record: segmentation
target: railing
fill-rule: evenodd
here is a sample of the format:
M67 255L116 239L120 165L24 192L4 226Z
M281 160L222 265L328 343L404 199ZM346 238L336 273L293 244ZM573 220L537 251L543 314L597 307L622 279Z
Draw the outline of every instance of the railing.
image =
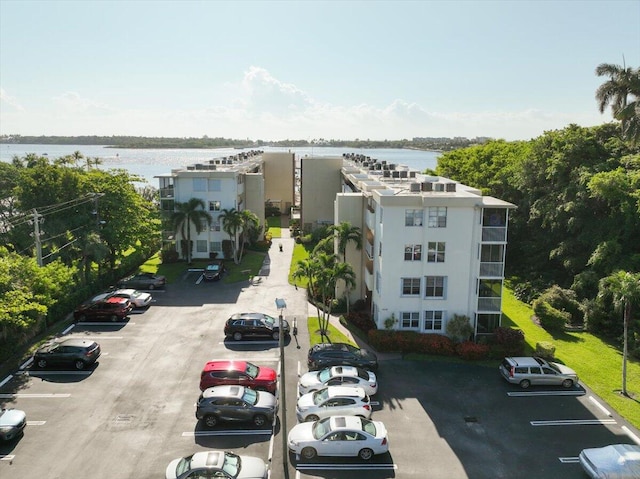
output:
M491 242L502 242L506 241L507 227L482 227L482 241Z
M478 298L478 306L477 310L480 311L487 312L491 311L495 311L499 312L501 309L501 298Z
M374 255L374 246L367 241L364 242L365 250L366 254L369 259L372 259Z
M481 262L480 267L480 277L500 277L500 278L504 276L504 262Z

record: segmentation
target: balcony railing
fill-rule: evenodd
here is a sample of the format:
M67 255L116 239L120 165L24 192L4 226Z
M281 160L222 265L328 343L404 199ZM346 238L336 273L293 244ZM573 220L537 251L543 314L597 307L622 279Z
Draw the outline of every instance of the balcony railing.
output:
M506 241L507 227L482 227L482 241L489 242L502 242Z
M481 262L480 267L480 277L500 277L500 278L504 276L504 262Z
M499 312L501 309L501 298L497 298L478 298L478 306L477 310L484 312L492 312L494 311Z
M364 244L365 250L368 258L371 259L373 258L374 250L374 246L367 241L365 241Z

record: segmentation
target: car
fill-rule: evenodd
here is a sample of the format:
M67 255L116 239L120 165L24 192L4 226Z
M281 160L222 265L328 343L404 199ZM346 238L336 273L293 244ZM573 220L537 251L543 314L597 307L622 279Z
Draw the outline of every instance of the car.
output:
M319 419L334 415L347 415L359 416L367 419L371 418L372 410L369 397L366 393L363 388L357 387L333 386L329 386L317 391L305 394L299 397L296 408L296 414L298 421L302 422L309 421L315 421Z
M128 299L119 297L110 297L110 296L92 303L85 303L77 307L73 314L76 321L108 320L113 322L118 321L124 321L129 315L133 307Z
M148 290L152 290L162 288L166 285L166 280L165 276L157 275L150 273L137 273L139 274L132 275L121 280L117 284L118 288L130 288Z
M5 441L10 441L16 438L21 434L22 434L26 426L26 413L22 410L10 408L2 408L0 411L0 440Z
M220 280L225 271L225 266L223 260L215 260L205 266L203 274L203 279L207 281L216 281Z
M256 391L247 387L235 385L223 385L205 389L200 396L196 405L196 418L203 421L206 426L211 428L216 426L221 421L229 421L252 422L254 426L261 427L272 421L277 410L277 401L274 395L265 391Z
M299 396L312 392L317 391L327 386L337 386L362 387L368 395L376 395L378 387L375 373L364 369L351 366L334 366L317 371L311 371L302 375L298 382L298 392Z
M378 360L376 354L368 350L359 348L347 343L319 343L312 346L308 352L307 362L309 370L317 370L333 366L343 365L354 366L376 371L378 367Z
M267 475L267 465L262 459L251 456L237 455L230 451L211 450L198 452L189 456L176 459L170 462L166 469L165 479L201 479L210 478L233 479L265 479Z
M579 383L579 378L575 371L565 365L549 361L539 357L506 357L499 366L499 370L502 376L510 383L519 385L524 389L528 388L532 385L549 385L562 386L566 388L570 388Z
M118 289L110 293L109 292L109 297L118 297L128 299L131 303L134 308L144 308L149 306L153 298L151 294L146 292L142 292L134 289Z
M270 337L275 340L279 340L279 320L263 313L235 313L225 322L224 333L227 338L232 338L237 341L241 340L248 337ZM286 336L290 334L290 327L288 322L282 319L283 328L283 332Z
M583 449L579 455L579 463L590 478L595 479L636 479L640 478L640 445L620 444L615 444L602 447Z
M358 457L363 460L369 460L375 455L387 453L389 447L386 428L381 421L373 421L355 416L331 416L314 422L306 422L295 425L289 432L287 442L289 450L307 460L313 459L317 456L337 456Z
M34 355L34 364L41 369L50 366L72 366L78 370L82 370L95 363L100 356L101 352L101 347L97 342L85 339L73 338L57 340L49 342L37 349Z
M275 393L277 385L277 375L276 371L270 368L256 365L247 361L232 361L224 360L222 361L211 361L206 363L201 373L200 390L203 391L210 387L221 385L239 385L249 387L255 390Z

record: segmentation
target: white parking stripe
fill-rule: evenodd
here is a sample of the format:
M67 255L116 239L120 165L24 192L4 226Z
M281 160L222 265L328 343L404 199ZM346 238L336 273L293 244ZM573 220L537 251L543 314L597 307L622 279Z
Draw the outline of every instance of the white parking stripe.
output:
M625 432L636 444L640 445L640 438L630 430L627 426L623 425L622 428Z
M19 393L14 394L0 394L0 399L24 398L67 398L71 396L71 394L56 393L54 394L39 394Z
M182 437L192 437L215 436L221 436L258 435L272 435L272 429L266 429L264 430L228 430L206 431L184 432L182 433Z
M608 416L611 417L612 415L609 411L592 396L589 396L589 400L593 403L602 411Z
M556 391L540 391L512 392L508 392L507 395L511 397L522 397L545 396L580 396L586 394L584 390L569 391L560 390Z
M560 462L564 464L568 464L577 463L579 462L579 458L577 457L559 457Z
M45 421L27 421L27 425L30 426L41 426L45 424L47 422Z
M0 387L1 387L8 382L13 378L13 375L9 375L1 382L0 383Z
M66 334L75 327L75 324L71 324L69 327L62 332L62 335L65 335Z
M10 461L14 459L15 457L15 455L0 455L0 461Z
M539 421L532 421L529 423L533 426L554 426L577 425L595 425L616 424L617 422L613 419L589 419L585 420L561 420Z
M37 376L56 375L89 375L93 373L93 371L82 370L76 371L54 370L35 370L33 371L24 371L23 374L25 375L39 377Z

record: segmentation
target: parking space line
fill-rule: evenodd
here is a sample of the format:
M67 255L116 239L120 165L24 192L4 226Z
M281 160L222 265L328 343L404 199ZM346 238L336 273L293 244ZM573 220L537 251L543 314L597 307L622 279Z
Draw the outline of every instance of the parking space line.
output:
M14 459L15 457L15 455L0 455L0 461L10 461Z
M587 393L583 390L579 391L540 391L512 392L508 392L507 395L511 397L523 397L546 396L581 396Z
M229 430L207 431L183 432L181 437L194 437L217 436L230 436L253 435L272 435L272 429L258 430L252 429L250 430Z
M611 417L612 415L605 407L592 396L589 396L589 400L602 411L608 416Z
M70 331L75 327L75 324L71 324L68 328L61 332L63 333L60 334L64 335L68 333Z
M627 426L623 425L622 428L625 432L636 444L640 445L640 438L630 430Z
M67 398L71 396L71 394L60 393L46 394L39 394L19 393L14 394L0 394L0 399L24 398Z
M45 421L27 421L27 425L30 426L41 426L45 424L47 422Z
M602 425L617 424L616 420L612 419L589 419L585 420L560 420L538 421L532 421L529 423L533 426L554 426L577 425Z
M9 375L1 382L0 383L0 387L2 387L3 386L13 378L13 375Z
M296 469L299 470L368 470L397 470L398 468L397 464L393 463L382 463L380 464L296 464Z
M40 376L53 375L89 375L93 373L93 371L81 370L68 371L62 370L50 370L46 371L42 370L36 370L32 371L23 371L22 374L24 375L36 377Z
M580 462L578 457L559 457L559 461L564 464L571 464Z

